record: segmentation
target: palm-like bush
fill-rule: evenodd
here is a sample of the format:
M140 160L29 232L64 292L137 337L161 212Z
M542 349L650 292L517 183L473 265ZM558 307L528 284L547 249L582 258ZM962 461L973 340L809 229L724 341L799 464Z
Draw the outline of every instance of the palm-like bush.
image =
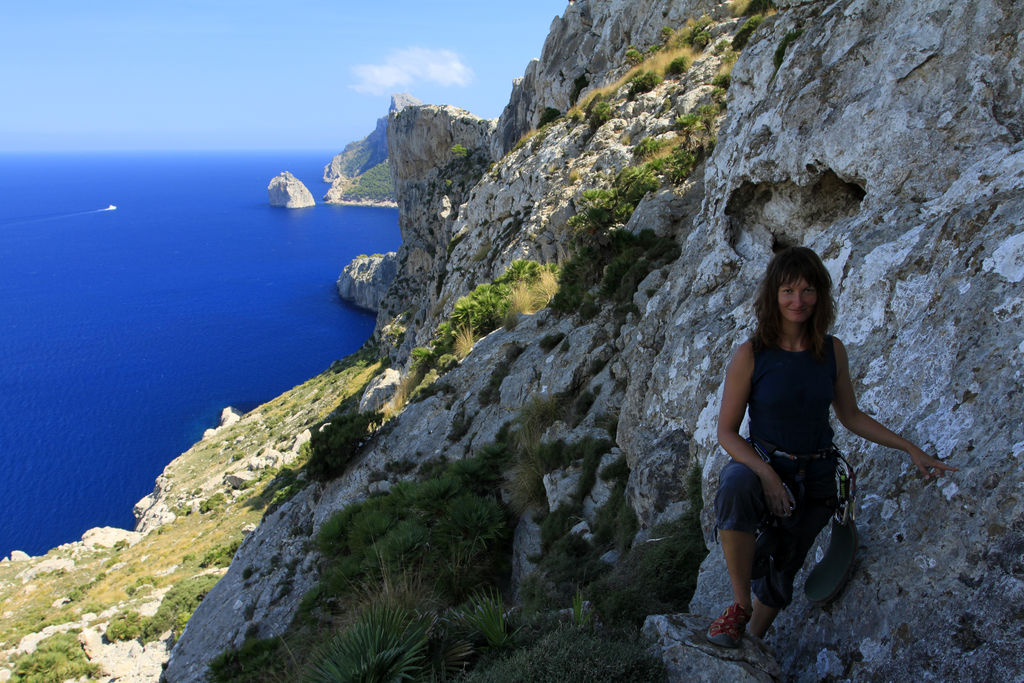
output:
M428 621L417 617L405 610L384 605L375 605L365 612L352 627L332 640L323 650L308 670L305 680L309 683L379 683L418 679L427 667Z
M486 591L481 591L474 593L459 615L459 621L473 632L483 638L489 648L498 649L508 646L513 641L516 631L510 628L501 596L493 588Z

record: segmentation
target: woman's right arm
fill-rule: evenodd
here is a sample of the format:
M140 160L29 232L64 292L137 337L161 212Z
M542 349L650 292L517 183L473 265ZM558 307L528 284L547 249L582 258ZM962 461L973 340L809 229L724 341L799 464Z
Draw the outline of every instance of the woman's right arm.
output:
M776 472L756 454L752 447L739 433L750 393L754 364L754 356L751 342L747 341L739 347L727 369L717 429L718 441L733 459L745 465L757 474L762 484L767 505L772 513L782 518L791 514L791 501Z

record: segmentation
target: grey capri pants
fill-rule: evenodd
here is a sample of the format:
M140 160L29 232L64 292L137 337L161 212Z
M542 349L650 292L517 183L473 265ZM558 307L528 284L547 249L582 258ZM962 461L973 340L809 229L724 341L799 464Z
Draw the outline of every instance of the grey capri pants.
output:
M751 586L753 593L761 603L769 607L783 609L792 602L794 580L817 536L828 521L836 507L834 474L835 461L829 457L813 463L802 480L798 480L795 464L787 458L773 457L771 464L797 500L796 510L789 518L782 519L771 515L768 510L760 480L752 470L742 463L732 460L723 468L715 500L716 529L741 531L756 534L757 542Z

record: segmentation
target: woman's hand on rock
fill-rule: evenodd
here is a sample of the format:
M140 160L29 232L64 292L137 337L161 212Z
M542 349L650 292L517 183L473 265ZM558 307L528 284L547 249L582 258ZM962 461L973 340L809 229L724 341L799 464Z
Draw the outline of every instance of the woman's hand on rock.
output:
M941 477L946 471L957 471L958 468L947 464L940 460L929 455L919 448L915 446L911 445L907 451L913 463L919 472L925 479L929 479L933 477Z

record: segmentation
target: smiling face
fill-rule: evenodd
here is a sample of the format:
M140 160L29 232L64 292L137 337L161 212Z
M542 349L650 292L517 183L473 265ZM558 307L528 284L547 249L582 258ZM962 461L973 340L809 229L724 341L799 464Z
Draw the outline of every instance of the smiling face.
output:
M779 312L783 323L791 323L801 325L808 321L813 315L818 299L817 290L804 279L801 278L795 281L785 283L778 288L778 300Z

